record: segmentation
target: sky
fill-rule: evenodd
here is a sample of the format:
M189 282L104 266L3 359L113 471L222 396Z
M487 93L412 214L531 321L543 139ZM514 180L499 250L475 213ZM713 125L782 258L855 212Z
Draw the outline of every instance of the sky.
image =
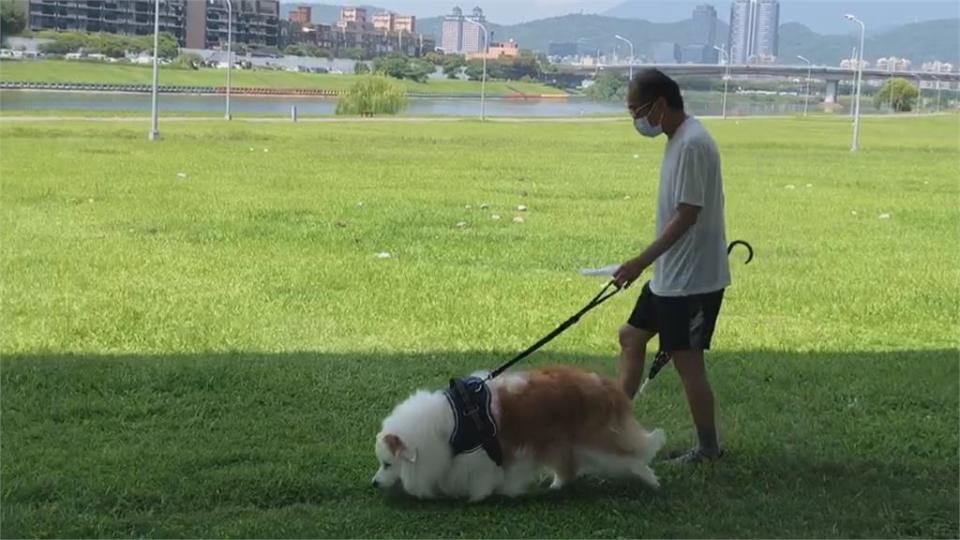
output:
M441 1L431 0L364 0L363 2L406 13L411 13L420 17L430 17L449 13L453 6L458 5L467 12L477 5L483 8L489 20L502 24L512 24L529 20L576 13L582 10L586 13L600 13L620 3L623 0L507 0L445 0Z

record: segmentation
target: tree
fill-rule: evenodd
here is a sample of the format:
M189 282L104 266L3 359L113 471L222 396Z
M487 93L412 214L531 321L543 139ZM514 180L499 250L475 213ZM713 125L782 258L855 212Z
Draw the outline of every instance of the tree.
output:
M356 60L365 60L365 54L363 49L356 47L347 48L342 51L343 56L349 59Z
M894 111L899 112L908 112L912 110L919 95L918 89L908 81L902 78L895 78L885 82L878 93L874 97L875 107L879 109L886 104L892 105Z
M173 59L177 57L179 53L179 45L177 39L173 34L166 32L161 32L159 35L159 57L165 59ZM241 55L242 47L238 47L236 53ZM148 50L152 51L152 43Z
M359 61L354 64L354 74L370 74L370 68L365 62Z
M410 59L407 64L404 74L404 78L418 82L425 82L431 73L435 72L435 66L428 61L417 59Z
M396 114L402 111L407 105L406 90L402 84L384 76L373 75L363 77L338 99L336 115L349 115L372 116L376 114Z
M471 81L478 81L482 80L483 68L483 64L482 60L470 60L466 65L465 74ZM490 68L493 62L488 62L488 79L491 78Z
M4 36L20 34L26 26L26 15L19 1L0 0L0 33Z
M592 99L598 101L610 101L625 100L629 81L625 76L610 72L604 72L599 75L592 86L586 89L585 94Z
M193 53L180 53L173 62L174 67L182 69L191 69L195 70L200 68L203 63L203 59L200 55Z
M377 73L384 74L394 78L401 79L405 76L408 62L406 57L398 54L391 54L393 55L379 57L373 60L373 71Z
M446 55L433 51L432 51L423 56L425 60L437 66L442 66L446 58Z
M462 68L466 66L465 56L453 54L443 56L442 65L444 75L451 79L455 79L460 73Z

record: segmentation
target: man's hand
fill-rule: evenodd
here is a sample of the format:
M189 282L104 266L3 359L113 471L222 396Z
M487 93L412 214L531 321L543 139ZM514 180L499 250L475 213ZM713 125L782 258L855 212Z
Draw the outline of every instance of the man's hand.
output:
M644 262L642 255L624 263L613 275L613 280L619 288L627 288L638 278L650 264Z

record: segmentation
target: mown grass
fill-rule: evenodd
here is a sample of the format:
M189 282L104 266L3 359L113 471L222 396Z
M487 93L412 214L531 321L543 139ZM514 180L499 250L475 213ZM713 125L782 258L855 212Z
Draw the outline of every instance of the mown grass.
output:
M576 269L621 261L651 238L661 141L640 140L629 123L250 124L168 123L159 143L148 143L141 125L72 122L0 123L2 289L0 467L3 536L303 537L836 537L954 537L958 536L958 315L960 124L956 116L865 120L862 153L850 154L847 119L710 121L724 158L729 237L750 239L758 253L750 267L736 264L710 363L728 457L717 466L691 470L658 465L664 488L656 493L634 484L585 482L569 491L472 505L391 499L370 488L373 435L390 406L418 386L441 387L450 376L495 366L576 311L601 283L577 276ZM563 361L614 374L616 329L632 307L635 289L594 312L525 365ZM676 376L667 371L636 405L642 423L666 428L672 448L691 443L690 422Z
M152 65L116 64L80 61L43 60L39 61L0 61L0 81L66 83L135 84L146 85L152 84ZM340 91L348 89L357 79L353 74L315 74L260 70L237 70L232 72L232 85L239 87L250 87L296 89L322 89ZM226 85L226 71L221 69L204 69L194 70L169 67L161 67L160 84L178 86L205 86L218 87ZM480 95L480 82L440 79L431 79L424 83L402 81L409 92L421 94L451 94ZM513 81L489 81L486 90L490 96L507 96L519 93L532 94L564 94L561 90L536 83Z

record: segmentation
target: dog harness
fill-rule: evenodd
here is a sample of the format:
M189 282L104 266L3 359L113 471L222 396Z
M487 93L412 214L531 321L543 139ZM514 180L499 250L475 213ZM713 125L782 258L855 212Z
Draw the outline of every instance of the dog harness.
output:
M502 450L497 439L497 425L492 413L492 391L482 378L475 377L459 379L451 379L449 387L444 393L453 412L455 424L450 443L454 456L464 453L471 453L482 447L492 461L501 467L503 460Z

